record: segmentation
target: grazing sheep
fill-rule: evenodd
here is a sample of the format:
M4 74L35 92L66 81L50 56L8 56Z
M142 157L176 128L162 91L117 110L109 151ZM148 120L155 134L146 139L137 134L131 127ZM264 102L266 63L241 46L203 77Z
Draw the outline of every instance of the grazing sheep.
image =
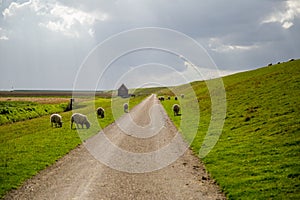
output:
M124 108L124 112L127 113L128 111L128 107L129 107L127 103L124 103L123 108Z
M62 127L62 117L58 114L52 114L50 117L51 127L52 125L52 128L54 123L55 127Z
M174 116L178 116L179 115L180 107L178 104L174 104L172 108L174 113Z
M160 102L161 101L164 101L166 99L163 97L159 97Z
M177 100L178 100L178 97L176 95L174 99Z
M183 99L184 98L184 94L181 94L181 98Z
M105 111L102 107L98 107L97 109L97 113L98 117L104 118L104 115Z
M71 118L71 130L73 126L73 123L74 121L77 127L77 129L78 127L79 129L78 124L82 124L81 125L83 129L83 125L85 125L87 129L90 127L90 123L87 118L87 116L79 113L76 113L72 115Z

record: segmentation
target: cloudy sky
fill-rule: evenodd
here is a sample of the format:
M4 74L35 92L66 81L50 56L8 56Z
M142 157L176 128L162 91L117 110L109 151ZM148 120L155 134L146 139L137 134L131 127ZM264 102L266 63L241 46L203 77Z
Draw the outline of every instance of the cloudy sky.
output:
M300 0L294 0L146 0L79 0L75 1L59 0L40 0L22 1L0 0L0 89L70 89L74 88L87 89L107 89L116 87L123 82L130 87L139 87L153 85L174 85L197 79L206 79L239 71L254 69L268 64L300 57ZM202 52L190 43L192 40L201 46ZM144 27L157 27L162 31L154 31L150 28L142 31ZM195 77L195 68L202 72Z

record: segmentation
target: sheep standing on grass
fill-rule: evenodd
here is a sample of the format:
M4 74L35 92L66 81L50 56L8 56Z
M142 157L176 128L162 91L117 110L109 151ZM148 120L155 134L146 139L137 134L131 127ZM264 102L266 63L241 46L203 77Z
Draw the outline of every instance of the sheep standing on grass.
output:
M163 97L164 96L160 97L159 98L160 101L164 101L166 99Z
M58 114L52 114L50 117L51 127L52 125L52 128L54 123L55 127L62 127L62 117Z
M104 118L104 115L105 111L102 107L98 107L97 109L97 113L98 117Z
M123 108L124 108L124 112L127 113L128 111L128 107L129 107L127 103L124 103Z
M71 118L71 130L73 126L73 123L74 121L77 127L78 128L79 128L78 125L79 123L82 127L82 129L84 124L88 130L89 126L90 128L90 123L87 118L87 116L79 113L76 113L72 115Z
M180 107L178 104L174 104L172 108L174 113L174 116L178 116L179 115Z
M184 98L184 94L181 94L181 98L183 99Z

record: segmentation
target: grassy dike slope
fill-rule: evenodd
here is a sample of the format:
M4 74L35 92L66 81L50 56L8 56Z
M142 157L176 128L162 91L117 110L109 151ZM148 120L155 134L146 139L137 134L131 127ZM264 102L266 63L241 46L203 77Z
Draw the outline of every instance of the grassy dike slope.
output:
M299 100L300 96L300 60L296 60L251 71L240 73L223 78L226 92L227 108L226 118L222 134L215 147L203 160L208 170L212 176L222 188L229 199L300 199L300 104ZM210 99L205 82L197 82L192 84L199 101L201 113L201 118L197 135L193 141L191 147L197 155L207 130L211 115L210 112ZM175 101L166 101L162 103L177 127L179 127L180 117L174 117L171 111L171 106ZM184 93L185 86L181 86L176 89ZM185 137L189 140L189 133L183 133ZM189 99L182 99L183 103Z
M110 124L116 119L120 117L123 113L123 103L129 100L129 109L141 102L146 96L137 96L139 97L128 99L114 98L115 104L115 115L112 114L111 99L101 98L94 100L79 103L76 110L72 111L60 113L63 119L63 128L53 128L50 124L49 115L40 117L34 119L1 125L0 128L0 198L9 190L17 188L27 179L35 175L41 170L54 163L60 158L76 147L78 145L82 143L82 141L99 132L101 128L96 124L98 124L103 128ZM74 129L70 129L70 118L73 112L79 112L87 115L91 124L90 129L79 129L78 132ZM105 119L95 118L95 110L98 106L102 106L105 110Z

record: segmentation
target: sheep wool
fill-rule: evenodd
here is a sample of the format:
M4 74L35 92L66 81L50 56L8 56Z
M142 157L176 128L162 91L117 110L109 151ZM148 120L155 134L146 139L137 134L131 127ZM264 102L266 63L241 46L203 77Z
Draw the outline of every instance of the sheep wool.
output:
M180 107L178 104L174 104L172 108L174 113L174 116L178 116L179 115Z
M52 128L54 123L55 127L62 127L62 117L58 114L52 114L50 117L50 121Z
M124 110L124 112L128 112L128 107L129 107L127 103L126 102L123 106Z
M97 113L98 117L104 118L105 111L104 108L100 107L97 108Z
M79 123L83 129L84 125L85 125L87 129L90 127L90 122L88 120L87 116L79 113L74 113L71 117L71 130L73 126L73 123L75 123L77 127L78 128L79 128L78 125Z

